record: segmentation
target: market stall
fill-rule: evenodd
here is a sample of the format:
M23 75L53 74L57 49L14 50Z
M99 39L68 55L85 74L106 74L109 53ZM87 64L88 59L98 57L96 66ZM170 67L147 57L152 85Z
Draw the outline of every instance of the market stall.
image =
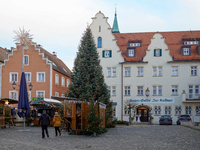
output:
M14 128L14 125L13 121L15 117L13 111L11 110L13 110L11 105L7 105L10 104L16 104L19 102L16 100L7 98L3 98L1 99L0 100L0 129L2 128L6 128L6 126L10 126L8 127L13 126Z
M59 112L60 108L60 106L63 104L59 101L54 99L50 99L38 97L34 97L36 98L33 98L30 104L30 105L34 107L33 108L31 111L31 116L33 117L33 121L34 125L38 125L39 119L42 114L43 110L46 110L46 112L50 117L51 118L50 125L53 125L53 117L55 113L55 112Z
M84 126L88 125L87 124L86 117L88 115L89 111L90 102L85 101L71 100L64 100L64 104L63 119L64 123L61 129L66 128L67 128L68 131L70 127L71 131L72 130L80 131L83 130ZM95 103L95 105L98 105L96 112L100 114L100 118L104 120L103 121L102 127L105 127L105 113L106 105L102 103Z

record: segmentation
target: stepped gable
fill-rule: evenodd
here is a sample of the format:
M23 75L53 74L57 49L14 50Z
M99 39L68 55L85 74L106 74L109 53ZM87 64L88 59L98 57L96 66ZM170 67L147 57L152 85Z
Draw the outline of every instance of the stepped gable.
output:
M44 53L44 57L47 58L48 58L48 60L52 61L54 64L52 66L53 69L61 73L62 74L67 76L70 77L70 73L71 73L70 69L63 63L63 61L58 58L50 53L46 50L44 48L40 47L40 51Z
M127 61L142 61L142 59L146 54L146 50L147 50L150 43L151 43L151 39L155 33L156 32L147 32L145 33L123 33L113 34L117 40L117 44L120 48L121 52L122 50L122 55L126 62ZM136 50L136 57L127 57L127 53L128 41L139 41L137 40L142 40L142 47L137 47Z
M158 33L156 32L144 32L142 33L123 33L113 34L117 40L117 44L122 52L122 55L126 62L127 61L142 61L142 60L146 54L146 51L151 42L151 38L153 38L154 34ZM197 50L197 45L191 45L191 56L182 56L181 46L183 46L183 44L182 40L184 39L188 39L196 41L194 39L195 36L195 39L200 39L200 31L192 31L192 33L189 31L174 31L172 32L157 32L159 33L165 38L165 42L168 46L168 49L170 49L170 54L174 59L176 61L182 61L187 60L185 61L194 60L198 60L200 59L200 55L198 55ZM142 40L142 47L137 47L136 50L136 57L127 57L127 53L128 41L139 41L137 40ZM193 32L193 36L192 34Z
M8 50L1 47L0 48L0 62L4 63L4 60L7 59L8 59Z

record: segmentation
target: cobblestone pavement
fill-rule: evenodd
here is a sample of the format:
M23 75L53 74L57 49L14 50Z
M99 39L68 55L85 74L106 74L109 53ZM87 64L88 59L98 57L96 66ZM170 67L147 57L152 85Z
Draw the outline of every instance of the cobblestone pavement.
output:
M82 135L68 135L68 132L62 131L62 136L55 137L54 131L54 127L49 127L50 138L41 139L41 127L26 127L26 129L30 129L30 131L18 131L23 129L23 127L8 128L4 129L0 129L0 150L33 150L37 149L44 150L90 150L162 150L160 149L169 150L200 150L200 131L196 130L186 127L174 125L170 126L165 126L153 125L151 126L118 126L115 128L109 129L107 133L104 134L97 137L93 137Z

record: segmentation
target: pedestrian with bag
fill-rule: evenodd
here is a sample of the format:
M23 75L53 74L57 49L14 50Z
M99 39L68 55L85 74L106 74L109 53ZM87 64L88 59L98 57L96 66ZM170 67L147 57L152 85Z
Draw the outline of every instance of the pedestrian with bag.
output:
M45 110L43 110L43 114L41 115L39 119L39 124L38 122L39 126L41 121L42 133L42 138L46 138L45 137L44 129L46 132L46 136L49 137L48 129L47 128L50 123L50 118L48 114L47 114Z
M59 128L61 125L61 120L62 120L59 114L57 113L59 112L55 112L55 114L53 120L54 125L55 129L55 136L59 135L57 133L58 130L60 136L61 136L61 132Z

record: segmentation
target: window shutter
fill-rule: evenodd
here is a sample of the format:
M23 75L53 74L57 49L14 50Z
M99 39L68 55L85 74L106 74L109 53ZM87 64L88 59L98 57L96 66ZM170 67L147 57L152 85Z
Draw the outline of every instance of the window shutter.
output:
M160 56L162 56L162 49L160 49Z
M103 49L102 53L102 57L105 57L105 51Z
M156 56L156 49L154 49L154 56Z
M136 49L134 49L134 57L136 57Z
M110 57L112 57L112 50L110 50Z
M189 48L189 56L191 56L191 48Z

